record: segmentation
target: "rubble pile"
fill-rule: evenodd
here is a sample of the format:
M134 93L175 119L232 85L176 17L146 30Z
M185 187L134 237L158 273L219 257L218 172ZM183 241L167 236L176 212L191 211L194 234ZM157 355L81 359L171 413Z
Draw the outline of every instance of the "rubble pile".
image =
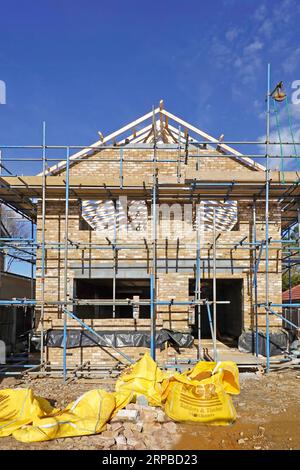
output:
M135 450L168 448L175 444L178 438L178 425L169 419L165 413L160 409L147 405L135 404L131 403L124 409L119 412L107 425L106 430L98 436L100 445L102 444L104 448L123 450L135 449Z

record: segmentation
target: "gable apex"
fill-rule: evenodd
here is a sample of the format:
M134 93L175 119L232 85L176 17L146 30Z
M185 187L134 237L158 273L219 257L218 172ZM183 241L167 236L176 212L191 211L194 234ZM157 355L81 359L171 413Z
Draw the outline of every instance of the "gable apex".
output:
M203 148L208 148L211 150L215 150L221 154L225 154L256 171L264 171L265 167L239 152L226 144L222 143L223 135L218 139L210 135L193 125L164 109L163 100L161 100L158 107L153 109L144 115L106 136L99 131L100 140L81 150L70 156L70 163L71 165L79 159L86 158L98 151L112 146L117 148L122 147L134 148L142 145L153 144L164 145L176 148L180 145L195 144ZM63 160L49 168L46 175L54 175L64 169L67 161Z

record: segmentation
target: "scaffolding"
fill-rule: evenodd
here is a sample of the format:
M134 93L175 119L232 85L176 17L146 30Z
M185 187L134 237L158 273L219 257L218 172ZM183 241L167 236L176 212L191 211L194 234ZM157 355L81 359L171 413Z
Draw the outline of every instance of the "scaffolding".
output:
M206 310L213 343L213 360L218 361L217 332L217 305L227 303L217 298L217 269L218 251L225 249L232 253L246 250L250 254L252 269L253 328L255 336L255 356L259 357L259 308L265 310L266 372L273 368L270 353L270 317L275 315L298 332L300 327L273 309L286 309L300 306L291 302L285 304L272 302L269 291L270 251L275 250L279 255L279 261L289 274L290 283L292 267L299 264L300 230L297 239L291 239L290 234L294 226L300 227L300 190L298 172L285 172L282 164L281 171L273 171L270 166L270 159L290 159L298 156L285 154L271 155L269 146L298 146L300 142L270 141L270 103L272 98L271 89L270 67L268 65L265 154L241 154L228 145L261 145L260 141L224 141L223 137L214 139L163 109L163 104L146 115L105 138L100 132L100 141L91 146L49 145L46 141L46 123L42 128L42 144L21 146L0 145L2 152L29 151L40 152L41 156L28 158L3 156L1 160L0 200L31 223L31 237L27 239L0 237L0 247L7 255L31 263L31 278L34 279L34 266L38 249L41 254L40 280L41 298L0 300L0 306L32 306L41 310L40 329L41 351L39 364L19 364L20 368L37 375L61 375L67 380L86 369L91 373L91 364L84 363L73 367L68 367L67 354L68 318L74 320L97 338L97 332L78 317L73 310L77 305L110 305L115 318L115 307L122 305L146 305L150 307L150 355L156 360L156 319L158 306L192 306L198 318L198 344L196 361L206 358L201 343L201 305ZM174 269L178 272L180 239L175 242L159 240L157 233L158 219L158 203L166 201L195 202L201 200L204 194L206 199L220 201L239 200L252 201L252 238L244 237L237 242L222 241L222 234L216 230L216 214L213 208L212 244L205 244L201 239L200 221L197 226L196 243L190 243L189 247L194 250L195 282L194 299L187 301L159 298L157 287L159 264L158 249L166 249L165 263L167 268L168 259L167 252L172 246L177 252ZM120 243L115 235L104 242L82 242L70 239L69 228L69 202L86 197L113 201L115 210L116 199L125 191L129 197L151 203L152 241L143 240L134 242ZM77 249L113 250L113 299L74 299L68 290L69 253ZM123 250L138 250L146 248L148 255L147 263L150 274L150 298L141 300L116 299L116 277L119 253ZM197 167L201 158L210 157L211 153L205 151L209 143L224 158L241 159L245 162L253 161L260 171L234 178L220 171L200 173L199 177L182 181L182 168L195 158ZM44 315L46 306L58 306L63 314L63 363L60 370L50 371L44 356ZM119 185L104 183L98 176L87 178L69 175L72 162L89 161L88 156L101 149L118 151L119 157L106 159L101 157L99 161L117 164L119 168ZM127 162L124 150L147 150L153 154L149 159L142 158L141 162L152 164L152 181L139 186L128 184L124 179L124 170ZM63 256L63 299L50 301L45 298L46 266L46 250L59 250ZM47 199L65 200L65 217L64 240L55 242L46 240L46 215ZM281 207L282 237L277 240L269 236L269 201L279 203ZM204 250L212 270L213 299L201 298L201 282L204 265L201 260ZM36 176L26 176L15 174L8 167L9 163L22 164L26 162L33 165L41 163L43 171ZM174 163L177 169L177 183L162 183L158 177L158 164ZM265 302L258 302L258 272L264 257L265 264ZM263 239L257 232L257 206L263 204L265 208L265 229ZM129 139L114 141L121 134L137 126L146 119L153 121L141 131L134 129ZM37 222L37 200L41 208L41 241L36 241L33 225ZM132 359L119 348L117 352L127 364L132 363ZM166 123L176 117L178 128L162 125L163 117ZM64 168L64 176L53 176L53 168ZM47 156L50 151L64 152L64 158ZM16 374L14 370L2 367L0 374ZM170 158L168 150L177 151L177 158ZM201 139L196 141L189 136L193 131ZM167 153L165 158L158 158L158 151ZM166 132L173 143L165 143ZM266 163L265 168L255 160L260 159ZM194 149L201 149L200 153L195 153ZM161 120L155 120L158 113ZM148 143L150 135L153 142ZM159 137L164 143L158 143ZM71 156L73 150L76 154Z

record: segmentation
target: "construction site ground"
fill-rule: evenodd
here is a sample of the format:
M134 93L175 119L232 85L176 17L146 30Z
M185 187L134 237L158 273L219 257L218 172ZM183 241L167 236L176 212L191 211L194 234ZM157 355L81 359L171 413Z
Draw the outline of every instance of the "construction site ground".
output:
M237 413L237 421L229 426L210 426L192 423L173 423L160 409L141 404L131 404L126 407L139 409L139 419L135 422L121 422L115 419L108 425L106 430L99 435L61 439L39 443L24 444L10 437L0 439L0 450L10 449L45 450L87 450L116 449L125 450L138 449L171 450L231 449L273 450L277 449L292 450L300 449L300 397L299 393L300 381L300 370L285 369L265 375L260 372L246 372L240 374L241 394L233 397ZM95 379L78 379L66 384L61 379L45 378L29 378L23 379L10 377L0 380L0 388L31 387L35 393L48 399L57 406L63 407L86 391L95 388L103 388L109 391L114 390L114 381L103 381Z

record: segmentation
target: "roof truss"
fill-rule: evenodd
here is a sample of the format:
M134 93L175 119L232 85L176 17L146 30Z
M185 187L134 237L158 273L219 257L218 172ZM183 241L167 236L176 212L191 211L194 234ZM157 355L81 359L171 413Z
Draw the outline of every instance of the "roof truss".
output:
M232 156L234 158L244 164L258 170L265 170L264 166L247 157L228 145L222 143L222 138L218 139L215 138L164 109L162 100L160 106L105 137L99 131L100 139L90 146L75 153L70 158L71 163L79 159L87 157L98 150L105 149L107 145L112 145L116 147L142 143L147 144L155 142L165 144L180 144L185 145L188 138L189 144L196 143L200 141L206 141L208 145L204 144L204 146ZM64 169L66 164L64 160L48 169L47 174L54 174ZM173 125L169 123L172 121Z

